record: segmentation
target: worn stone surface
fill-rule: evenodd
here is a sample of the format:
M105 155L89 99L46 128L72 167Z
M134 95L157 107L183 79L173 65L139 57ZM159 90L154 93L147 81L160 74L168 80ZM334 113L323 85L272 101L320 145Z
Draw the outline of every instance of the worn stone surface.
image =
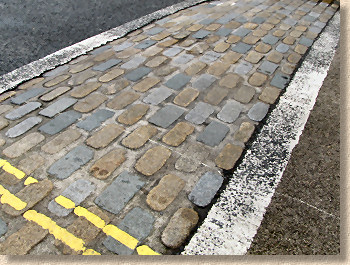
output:
M295 65L288 63L284 63L281 68L281 72L289 75L293 73L296 67Z
M106 179L112 174L114 170L120 166L126 159L125 155L126 151L122 149L114 149L96 161L90 169L90 173L95 177L99 179Z
M95 189L95 185L89 181L84 179L78 179L69 185L60 195L61 195L70 200L77 206L81 204ZM65 208L59 204L53 199L53 200L49 202L48 207L49 211L58 216L67 216L74 209L69 209Z
M103 122L112 117L113 117L114 113L113 111L110 111L106 109L100 109L95 112L82 121L78 122L76 126L87 131L90 131L95 129L99 127Z
M288 84L289 80L289 76L287 75L282 74L278 72L277 72L271 81L270 84L271 85L281 89L284 89L287 84Z
M120 115L117 117L118 122L122 123L126 125L131 125L137 122L146 114L149 109L149 106L147 105L139 104L135 104L130 107Z
M208 74L203 74L199 76L192 84L193 87L198 89L198 90L202 91L206 89L212 85L217 79L215 76Z
M257 52L265 54L269 52L271 49L272 48L271 45L270 45L263 43L259 43L255 48L255 49Z
M168 224L161 235L161 239L163 243L168 247L173 248L177 248L181 246L189 235L191 231L196 225L199 219L197 212L192 209L186 208L180 208L171 218Z
M230 73L225 76L219 81L219 85L222 86L229 88L233 88L237 86L241 79L241 77L239 75L231 73Z
M39 128L39 131L52 135L58 133L72 124L81 118L81 114L75 111L71 110L70 110L59 115Z
M20 156L28 151L37 145L45 139L45 137L41 134L37 132L34 132L27 135L18 141L14 143L8 147L4 149L2 153L6 156L10 158L15 158Z
M228 100L221 110L217 115L217 118L227 123L233 123L239 116L243 109L243 108L242 104L238 102L233 100Z
M8 112L12 110L13 108L13 106L9 105L2 104L1 106L0 104L0 114L3 114Z
M193 202L196 205L201 207L205 207L206 206L210 203L221 186L223 182L223 177L217 173L210 172L206 172L199 180L188 196L189 200Z
M138 99L139 99L140 95L141 94L136 93L133 91L122 91L110 101L107 103L107 107L110 108L117 110L119 110L123 109Z
M158 110L148 121L151 123L163 128L167 128L168 127L176 121L185 111L185 110L181 108L174 105L167 105L161 109Z
M229 131L229 127L226 125L222 123L216 121L212 121L209 125L205 127L205 128L197 137L197 141L199 141L205 144L213 147L219 144L225 137Z
M239 128L235 133L233 139L236 141L240 141L244 143L246 143L250 138L254 131L255 127L252 123L248 122L242 122L242 123Z
M281 91L279 88L273 87L265 87L260 96L259 95L259 100L260 100L266 103L270 104L274 104L275 102L279 96Z
M120 63L123 60L117 59L111 59L101 64L94 66L92 69L96 71L101 71L101 72L105 71L110 68Z
M227 51L229 52L226 52L224 56L221 59L223 62L231 64L235 63L240 59L242 55L236 52L231 51Z
M227 170L232 170L235 165L237 161L240 157L243 151L243 148L239 146L235 145L233 145L229 143L230 144L225 145L225 146L216 158L215 160L215 164L220 168Z
M214 107L209 104L202 102L200 102L196 104L195 108L190 111L185 117L186 120L192 123L196 124L200 124L204 123L207 118L214 112Z
M259 53L255 51L250 51L246 57L245 60L254 64L258 63L264 56L264 55Z
M140 67L125 75L125 78L131 81L137 81L147 75L151 72L151 68L145 67Z
M168 58L164 56L158 56L156 57L155 57L149 61L145 64L148 67L153 67L151 68L157 67L164 63Z
M116 177L113 181L94 201L97 205L106 210L114 214L118 214L124 207L129 200L143 187L145 183L141 179L141 178L136 175L132 175L125 171Z
M188 135L192 134L194 130L194 126L185 122L179 122L166 134L163 136L162 141L167 144L171 146L178 146L183 142L185 141Z
M184 107L186 107L198 97L199 93L197 90L190 88L186 88L182 91L175 97L173 102L178 105Z
M67 82L69 84L67 85L76 86L81 85L90 79L94 78L97 74L97 72L91 70L87 70L75 75Z
M79 112L86 113L91 111L95 109L108 99L107 96L104 95L99 93L92 93L83 99L78 102L74 105L73 109Z
M106 83L104 82L109 82L115 79L123 74L124 74L125 70L117 68L115 68L102 75L98 80L101 82Z
M165 83L165 87L166 86L175 90L180 90L190 81L191 77L186 75L182 73L180 73L174 76Z
M19 162L18 167L21 170L28 175L29 175L35 171L37 169L42 166L45 162L45 158L40 155L36 153L32 153L34 154L29 155Z
M146 201L150 208L156 211L162 211L168 207L174 200L185 185L185 181L180 178L176 175L168 174L161 179L157 186L152 189L147 196Z
M151 125L145 125L139 127L122 140L122 144L127 147L131 149L136 149L142 147L147 141L158 133L158 132L157 128Z
M134 90L140 92L145 92L149 90L149 89L153 87L161 81L157 78L151 77L147 77L135 85L133 87Z
M89 61L91 62L85 62L72 66L70 70L68 71L71 73L75 74L83 71L93 66L93 62Z
M256 102L253 107L249 110L248 115L249 118L255 121L261 121L266 115L268 111L269 107L269 105L265 103L261 102Z
M80 168L92 159L94 155L94 151L82 145L76 147L69 152L63 157L61 158L57 161L52 164L47 171L48 173L49 174L59 179L65 179L67 178L77 170Z
M11 128L7 131L5 135L10 138L14 138L19 136L25 133L31 129L42 121L42 118L38 117L30 117L19 123L15 126Z
M25 187L17 193L16 194L15 196L27 203L26 207L25 208L21 210L17 210L10 206L11 205L5 204L3 205L2 210L6 213L12 216L18 216L30 209L34 206L44 198L52 191L53 187L53 185L51 181L47 179L34 183L33 183Z
M13 110L7 114L6 113L5 118L11 120L15 120L21 118L35 110L39 108L42 104L39 102L30 102L18 108Z
M37 88L33 88L29 90L25 91L25 92L20 94L15 97L11 98L11 102L14 104L20 105L30 100L31 99L36 97L42 94L46 91L44 88L40 88L41 87Z
M171 151L168 149L162 146L156 146L146 151L146 153L137 161L135 165L135 169L139 172L147 176L150 176L156 173L160 168L164 166L164 165L171 155Z
M76 103L77 101L76 99L70 98L62 98L47 107L39 112L40 115L51 118L58 114L59 113L65 110Z
M109 124L105 126L100 130L95 133L90 137L86 140L86 144L96 149L103 148L107 146L108 145L120 135L123 133L124 129L122 126L115 124Z
M245 104L250 102L254 96L256 91L255 90L253 87L242 85L244 86L240 86L236 91L235 89L234 95L234 99L240 102Z
M223 99L227 96L229 91L227 90L229 89L225 88L219 86L215 86L209 90L204 99L204 101L212 105L219 105Z
M173 91L170 89L163 86L155 88L154 88L150 94L143 99L143 102L148 104L157 105L161 103L173 94Z
M41 100L46 102L51 101L56 98L62 95L70 90L71 90L71 88L66 86L62 87L59 87L40 97Z
M101 83L95 82L91 82L77 87L73 89L73 90L70 95L73 97L78 98L82 98L86 96L96 90L101 86Z
M219 76L221 76L223 74L230 68L231 64L223 62L215 62L208 68L207 72L212 75Z
M60 75L62 76L58 76L43 84L46 87L51 87L59 84L65 81L71 77L71 75Z
M267 76L263 74L256 72L252 74L248 80L249 84L251 84L253 86L262 86L265 82L267 80Z

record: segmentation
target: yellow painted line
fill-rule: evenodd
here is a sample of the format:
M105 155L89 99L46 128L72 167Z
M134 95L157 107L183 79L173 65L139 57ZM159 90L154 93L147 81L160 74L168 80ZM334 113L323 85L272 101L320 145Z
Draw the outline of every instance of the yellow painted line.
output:
M75 207L75 203L69 199L61 195L57 197L56 196L55 201L62 206L67 209L74 209Z
M7 204L19 211L24 209L27 205L27 203L22 201L22 200L11 193L1 185L0 186L0 195L2 195L1 198L0 202L3 204Z
M106 225L105 221L98 216L94 214L86 209L82 207L79 206L74 209L74 213L78 216L82 216L84 217L90 222L98 228L103 229Z
M143 245L136 248L138 254L141 255L162 255L154 251L149 247L145 245Z
M86 250L81 254L84 255L102 255L100 253L92 249L88 249Z
M34 183L38 183L38 180L32 177L29 177L25 180L24 185L26 185L26 186Z
M5 160L1 160L0 162L0 166L2 166L3 170L15 176L16 178L21 179L25 177L25 173L18 169L14 167L8 162Z
M103 228L103 232L108 235L112 237L124 245L131 249L135 249L138 243L138 240L127 233L121 230L115 226L113 225L108 225Z

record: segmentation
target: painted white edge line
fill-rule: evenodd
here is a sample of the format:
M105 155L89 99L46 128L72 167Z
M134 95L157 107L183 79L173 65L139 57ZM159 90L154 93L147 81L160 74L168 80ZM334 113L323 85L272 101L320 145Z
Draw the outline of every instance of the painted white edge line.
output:
M77 57L87 53L88 52L109 42L115 40L124 36L128 33L144 26L155 20L157 20L181 10L195 5L209 0L186 0L184 1L173 5L144 16L102 33L94 36L70 46L62 49L45 57L16 69L9 73L0 76L0 94L15 87L23 82L39 76L43 73L56 67L66 63Z
M227 186L209 212L206 218L183 251L182 255L244 255L249 248L277 186L281 179L293 149L297 143L306 123L333 58L340 34L340 16L338 11L313 46L287 88L276 107L270 114L265 124L250 148L246 153L241 163L235 171Z

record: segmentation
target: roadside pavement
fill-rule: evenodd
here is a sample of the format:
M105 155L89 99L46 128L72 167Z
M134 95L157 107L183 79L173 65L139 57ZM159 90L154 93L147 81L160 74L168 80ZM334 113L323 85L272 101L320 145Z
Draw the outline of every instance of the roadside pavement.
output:
M110 42L52 70L21 84L17 87L0 95L1 197L0 226L0 253L10 255L32 254L137 255L178 254L189 241L192 234L205 219L207 213L232 176L255 132L259 130L310 48L339 7L338 2L254 0L250 1L222 1L206 2L172 14Z

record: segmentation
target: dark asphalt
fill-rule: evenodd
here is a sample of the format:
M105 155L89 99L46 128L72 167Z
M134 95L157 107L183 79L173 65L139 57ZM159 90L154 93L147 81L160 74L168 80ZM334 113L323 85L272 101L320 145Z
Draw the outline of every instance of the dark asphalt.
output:
M41 58L58 50L105 31L160 9L184 1L182 0L74 0L53 0L49 1L45 0L1 0L0 5L0 75L7 73L19 67Z

